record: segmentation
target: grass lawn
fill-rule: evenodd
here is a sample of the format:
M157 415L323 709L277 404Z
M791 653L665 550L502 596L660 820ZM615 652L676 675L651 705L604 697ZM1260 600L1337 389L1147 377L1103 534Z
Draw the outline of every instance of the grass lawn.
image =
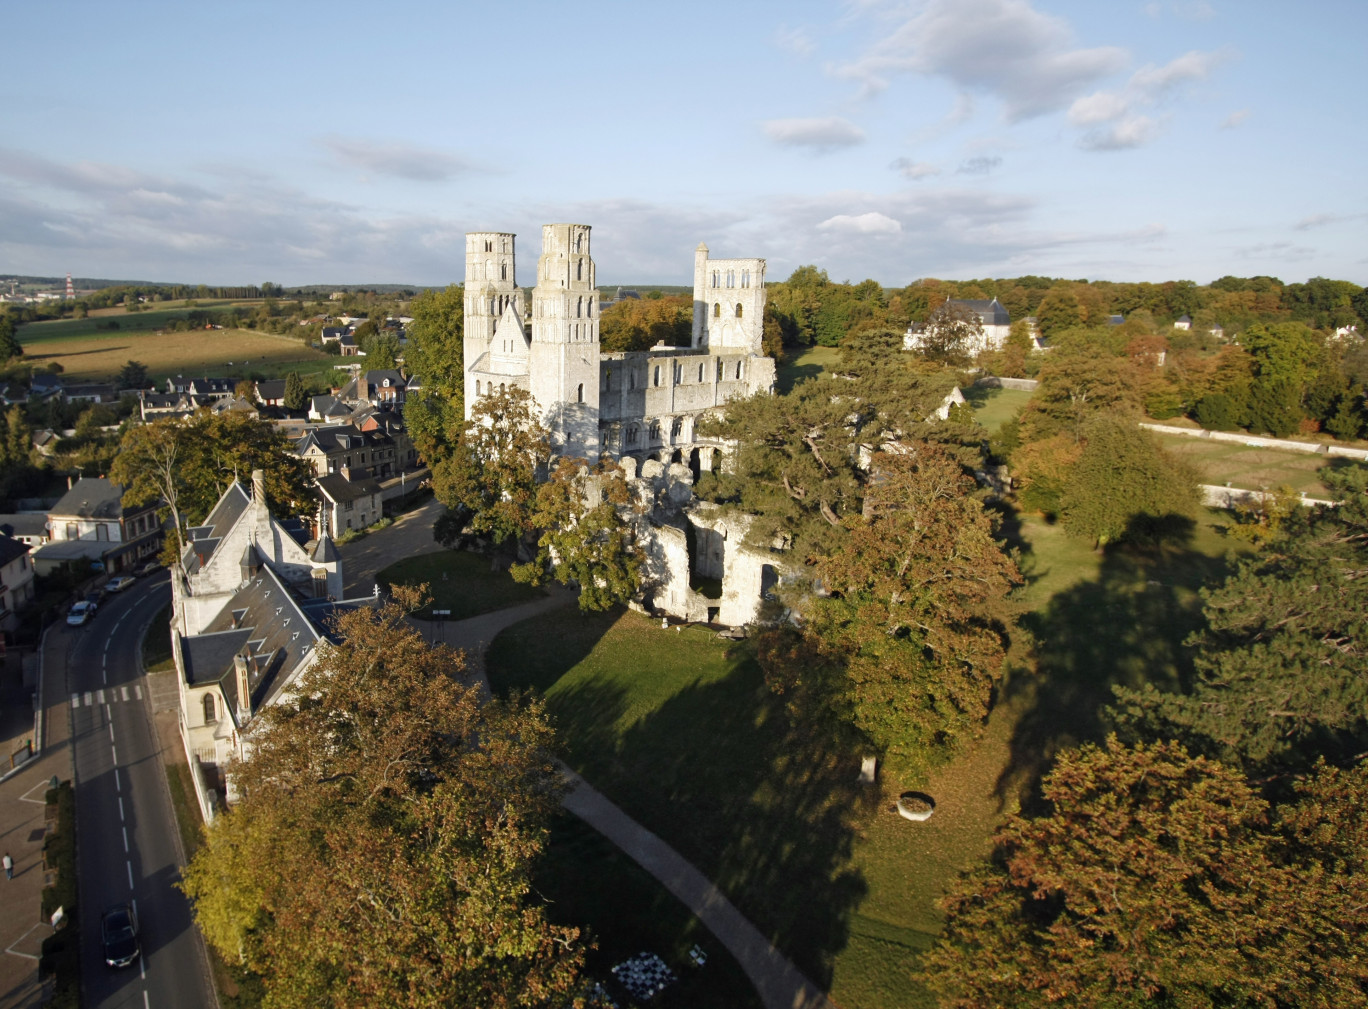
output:
M448 620L459 620L527 602L545 596L543 591L514 581L508 573L491 571L489 557L465 551L441 551L404 559L381 570L375 580L388 585L426 583L434 603L414 613L417 618L431 619L430 609L447 609L451 611Z
M1198 469L1206 483L1258 490L1286 485L1315 497L1325 497L1329 493L1320 480L1319 473L1329 460L1321 455L1254 447L1175 435L1157 435L1166 449L1174 455L1187 460Z
M974 409L975 417L991 434L995 434L1003 423L1014 418L1034 394L1028 391L978 386L970 386L962 389L967 402Z
M1024 614L999 702L979 743L921 782L882 781L880 790L859 791L854 782L858 757L790 728L780 699L769 692L744 646L720 641L700 628L668 632L637 614L586 615L563 610L511 628L495 640L486 662L495 691L533 687L545 693L567 762L711 877L765 933L847 1009L935 1006L935 999L912 980L919 952L932 944L942 922L935 901L957 874L990 849L992 832L1005 816L1033 805L1038 777L1058 748L1105 735L1102 714L1114 683L1174 685L1192 671L1182 641L1200 621L1199 588L1221 577L1230 543L1218 534L1219 514L1203 513L1186 542L1155 551L1114 550L1104 555L1037 517L1010 517L1006 528L1028 580L1015 597ZM891 798L902 787L918 787L938 797L937 815L922 825L897 817ZM584 873L603 855L563 846L560 857L582 860ZM596 921L606 913L589 902L578 920Z
M819 376L836 365L840 359L840 348L813 345L798 351L790 350L778 364L776 382L778 391L785 394L799 381Z
M25 324L18 335L25 349L24 362L38 365L61 364L66 381L112 380L130 359L144 363L153 379L180 374L207 374L219 377L245 377L249 372L276 375L293 370L310 373L330 370L340 360L305 346L299 338L246 330L200 330L158 333L155 327L132 329L151 317L168 313L147 312L119 318L120 327L129 326L117 332L76 329L95 326L104 320L63 320Z

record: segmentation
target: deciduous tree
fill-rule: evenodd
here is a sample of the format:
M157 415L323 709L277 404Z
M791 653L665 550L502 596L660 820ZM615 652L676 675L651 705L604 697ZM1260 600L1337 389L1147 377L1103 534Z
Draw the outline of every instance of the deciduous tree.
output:
M478 689L458 682L464 659L444 646L431 647L403 618L418 596L399 586L394 603L337 617L338 644L320 643L317 660L287 697L262 711L251 725L251 756L231 770L239 801L208 828L206 842L186 869L183 885L207 938L224 956L262 975L270 1009L389 1006L424 1009L455 1005L505 1007L569 1004L583 955L575 929L550 925L531 889L530 870L546 841L546 824L558 805L562 781L547 751L551 732L538 702L481 700Z
M929 359L945 364L960 366L966 364L983 344L983 332L982 323L978 313L955 301L946 301L931 313L920 341L919 350Z
M464 414L463 321L463 285L452 285L444 289L421 292L409 302L409 313L413 320L407 327L409 343L405 351L405 367L419 379L421 388L408 397L405 407L405 420L408 431L419 453L430 465L452 452L459 437Z

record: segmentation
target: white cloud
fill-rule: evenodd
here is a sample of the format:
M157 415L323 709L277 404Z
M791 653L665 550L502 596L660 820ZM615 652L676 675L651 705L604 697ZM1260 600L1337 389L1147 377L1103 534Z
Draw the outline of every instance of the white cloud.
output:
M819 118L792 118L768 120L762 124L763 131L771 140L783 146L807 147L817 152L824 152L838 148L856 145L865 141L864 131L854 124L840 117Z
M1238 128L1250 117L1251 111L1247 108L1233 111L1221 124L1221 129L1225 130Z
M774 43L778 48L803 58L810 56L816 51L817 46L806 30L801 28L790 29L782 25L777 30L774 37Z
M1341 215L1326 213L1319 213L1299 220L1294 226L1294 230L1303 231L1333 223L1337 223L1348 218Z
M858 215L835 215L817 224L816 229L823 231L832 231L868 235L893 235L902 233L902 226L900 222L882 213L873 211Z
M941 174L941 169L932 163L924 162L917 162L905 157L900 157L891 163L890 167L900 172L904 177L914 181L934 176Z
M368 140L332 135L319 138L317 143L331 152L343 163L372 173L415 181L441 182L471 170L473 166L464 159L448 153L387 140Z
M1003 160L1000 156L975 156L965 160L956 168L956 174L963 175L987 175L1002 164Z
M1129 57L1118 47L1076 48L1072 31L1065 20L1039 12L1025 0L930 0L853 62L836 69L837 75L862 82L866 94L884 89L894 73L915 73L944 77L965 91L990 93L1002 101L1008 120L1016 121L1060 109L1088 85L1123 68Z
M1115 91L1100 91L1075 99L1068 110L1070 124L1086 130L1079 141L1081 147L1091 150L1114 150L1141 146L1158 137L1161 122L1141 111L1165 104L1178 96L1188 85L1207 78L1215 68L1231 56L1228 50L1205 52L1193 50L1161 66L1148 65L1137 70L1122 89Z

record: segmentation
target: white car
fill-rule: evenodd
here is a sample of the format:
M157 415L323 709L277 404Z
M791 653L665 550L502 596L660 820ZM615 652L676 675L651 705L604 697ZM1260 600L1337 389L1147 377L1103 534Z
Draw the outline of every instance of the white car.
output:
M126 588L135 584L135 578L125 575L123 576L117 576L109 580L105 587L108 592L120 592Z
M96 612L96 604L82 600L74 604L67 616L67 622L69 626L80 626L86 623Z

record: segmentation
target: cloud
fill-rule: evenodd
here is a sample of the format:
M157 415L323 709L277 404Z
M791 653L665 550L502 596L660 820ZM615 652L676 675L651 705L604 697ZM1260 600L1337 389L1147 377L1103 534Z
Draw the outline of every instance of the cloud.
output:
M1224 130L1239 128L1249 117L1252 112L1247 108L1233 111L1222 123L1220 128Z
M1303 231L1309 230L1329 224L1342 222L1362 215L1340 215L1328 213L1320 213L1301 219L1293 226L1294 230Z
M316 142L329 151L342 163L375 174L423 182L441 182L472 170L473 166L464 159L448 153L387 140L365 140L334 135L319 138Z
M1142 111L1166 104L1180 95L1190 84L1207 78L1215 68L1231 56L1228 50L1205 52L1193 50L1161 66L1147 65L1134 72L1122 90L1100 91L1075 99L1069 107L1068 117L1070 124L1085 131L1079 140L1079 146L1089 150L1116 150L1142 146L1160 134L1160 122Z
M859 215L835 215L817 224L816 229L823 231L833 231L866 235L893 235L902 233L902 226L900 222L882 213L872 211Z
M1067 21L1035 10L1027 0L931 0L855 60L834 70L837 76L860 81L866 95L884 89L894 74L911 73L943 77L965 91L993 94L1002 102L1009 122L1021 120L1063 108L1085 87L1124 68L1128 58L1125 51L1117 47L1077 48Z
M1261 243L1236 249L1235 255L1243 259L1264 259L1272 262L1285 261L1300 261L1313 257L1317 251L1309 247L1296 245L1290 242L1280 241L1278 242Z
M843 147L848 147L862 143L866 139L863 130L847 120L839 117L820 118L792 118L768 120L762 124L763 131L772 141L783 146L806 147L820 153Z
M960 164L956 170L956 175L987 175L1002 164L1003 160L1000 156L975 156L967 159Z
M916 162L906 157L901 157L891 162L890 167L898 171L906 178L914 181L934 176L941 174L941 169L936 165L926 162Z
M805 29L801 28L790 29L782 25L777 30L774 37L774 44L780 49L794 54L803 58L810 56L816 51L817 46Z

